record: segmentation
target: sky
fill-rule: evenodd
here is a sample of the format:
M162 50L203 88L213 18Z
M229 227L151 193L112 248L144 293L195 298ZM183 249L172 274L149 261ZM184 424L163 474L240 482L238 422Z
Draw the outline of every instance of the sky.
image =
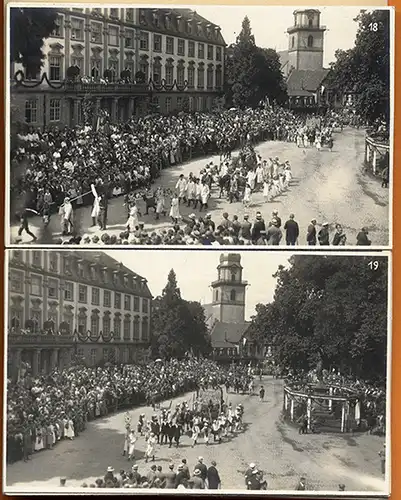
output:
M173 268L177 277L177 282L180 289L182 298L189 301L198 301L203 304L212 302L211 282L217 279L217 269L221 252L206 250L191 251L171 250L167 251L159 250L136 250L116 250L104 252L113 258L122 263L133 271L147 279L150 290L154 297L159 296L167 282L168 273ZM287 266L291 253L287 252L274 253L262 251L242 252L241 262L243 267L243 279L249 283L246 294L246 304L245 319L249 320L255 313L255 306L259 303L268 303L273 300L276 282L272 275L277 271L279 265Z
M233 43L241 30L242 20L248 15L257 46L265 48L271 48L279 51L288 49L288 35L286 31L293 23L293 15L294 7L280 6L263 7L259 6L207 6L198 5L189 7L202 16L221 27L222 34L227 44ZM321 24L326 26L324 50L324 66L328 67L329 63L334 61L334 54L337 49L348 49L354 46L357 24L353 20L360 11L360 7L332 6L334 7L319 7L321 14Z

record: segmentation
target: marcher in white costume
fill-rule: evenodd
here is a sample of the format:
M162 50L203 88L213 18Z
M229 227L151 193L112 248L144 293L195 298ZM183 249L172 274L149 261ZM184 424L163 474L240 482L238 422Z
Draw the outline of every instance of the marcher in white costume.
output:
M177 196L177 194L174 194L171 200L171 205L170 212L169 214L172 219L174 223L178 223L178 219L182 218L181 217L179 207L179 200Z
M61 222L63 236L71 233L72 226L71 219L72 221L73 208L69 198L67 196L64 201L64 203L60 208L59 214L61 215Z
M139 218L138 220L139 210L135 203L132 207L131 205L129 217L126 224L127 228L131 233L135 231L135 227L139 225Z
M92 226L95 226L100 213L100 198L95 188L94 184L91 184L91 190L94 197L94 198L93 206L91 214L92 220Z
M135 445L137 438L136 438L134 430L131 430L128 436L128 460L133 460L135 457Z
M155 446L157 442L157 440L154 434L155 433L150 433L150 435L147 441L147 448L145 453L145 457L146 457L145 461L148 462L148 459L152 457L153 462L155 459Z

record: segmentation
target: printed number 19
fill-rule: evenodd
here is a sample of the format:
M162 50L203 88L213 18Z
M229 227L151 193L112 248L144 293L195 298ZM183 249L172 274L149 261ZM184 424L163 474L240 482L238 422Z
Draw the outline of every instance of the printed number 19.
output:
M378 30L378 23L376 22L372 23L371 22L368 26L370 30L370 31L377 32Z
M372 270L376 271L379 267L379 262L377 261L371 261L368 263L368 267Z

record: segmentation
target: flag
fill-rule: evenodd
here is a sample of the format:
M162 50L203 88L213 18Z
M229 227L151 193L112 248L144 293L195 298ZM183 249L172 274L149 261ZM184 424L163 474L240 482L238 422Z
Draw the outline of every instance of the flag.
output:
M247 340L244 336L243 341L243 346L245 346L247 342Z

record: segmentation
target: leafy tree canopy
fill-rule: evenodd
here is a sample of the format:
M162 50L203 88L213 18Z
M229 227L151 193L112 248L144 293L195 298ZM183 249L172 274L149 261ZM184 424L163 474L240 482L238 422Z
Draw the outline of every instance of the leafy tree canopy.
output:
M235 42L226 50L226 64L225 73L226 77L225 86L226 99L228 104L241 108L257 106L261 101L267 97L277 101L281 101L286 98L286 93L284 80L281 71L280 61L277 52L271 49L264 49L257 47L251 28L249 18L245 17L242 23L242 29Z
M44 55L42 50L44 43L44 39L48 38L56 26L57 10L48 8L20 8L14 7L10 9L10 56L11 62L22 63L28 76L36 76L43 64Z
M258 304L250 329L253 339L262 343L270 343L274 346L275 360L280 366L297 370L311 370L321 360L324 368L338 367L344 373L351 373L367 380L384 381L386 371L387 319L387 258L374 258L380 264L376 272L368 266L372 258L343 256L295 256L290 259L290 268L280 267L276 274L277 286L273 303L265 305Z
M356 112L365 119L373 121L379 117L389 121L390 73L390 11L380 10L369 12L362 10L354 20L359 24L354 47L348 50L338 50L335 54L336 61L331 64L330 86L342 93L349 92L356 92Z
M208 355L211 350L211 346L206 324L204 310L199 302L189 302L182 299L180 290L177 283L176 275L173 269L169 273L166 286L163 290L161 295L154 300L152 320L152 351L154 356L169 359L173 357L180 358L191 352L195 355Z

